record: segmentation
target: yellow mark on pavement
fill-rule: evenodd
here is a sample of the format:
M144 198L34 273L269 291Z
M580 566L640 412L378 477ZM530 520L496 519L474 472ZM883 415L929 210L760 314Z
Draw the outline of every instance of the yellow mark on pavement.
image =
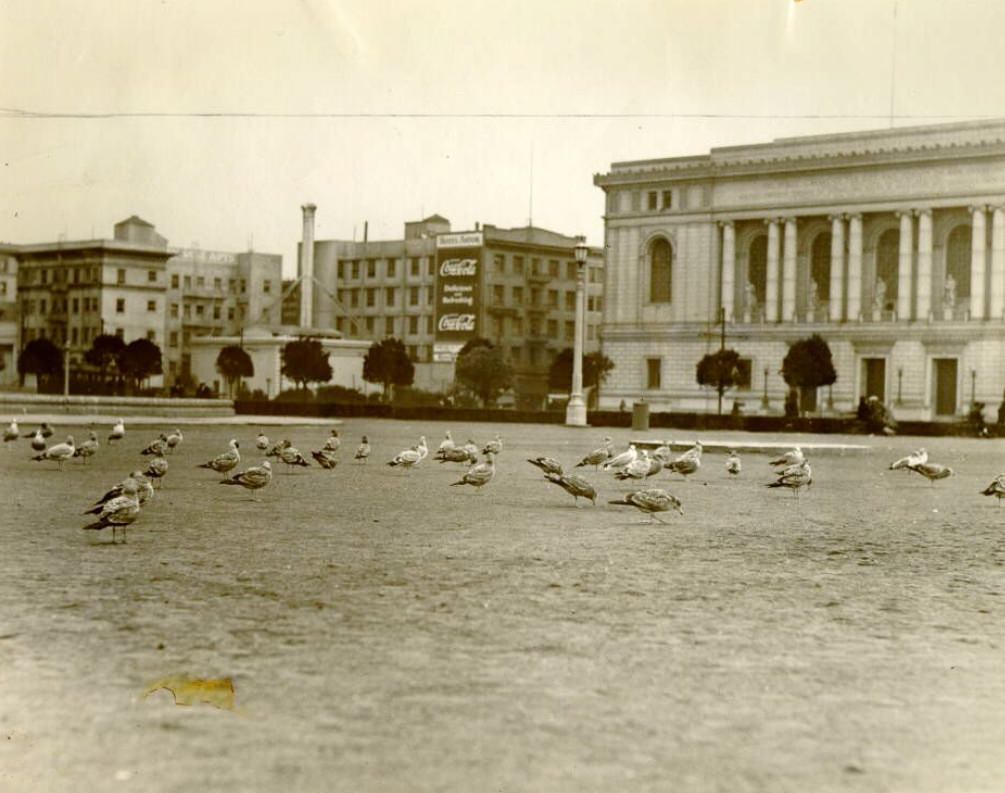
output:
M180 677L168 677L156 681L148 686L143 695L143 699L162 689L166 689L172 693L176 706L189 706L202 703L211 705L220 709L235 710L235 691L231 678L215 679L200 679Z

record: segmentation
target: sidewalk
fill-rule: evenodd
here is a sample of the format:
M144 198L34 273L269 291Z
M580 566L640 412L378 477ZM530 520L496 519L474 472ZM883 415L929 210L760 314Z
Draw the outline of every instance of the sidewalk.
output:
M340 426L344 423L342 419L286 416L256 415L213 416L206 417L171 416L122 416L125 425L159 425L164 426L203 425L274 426ZM65 425L82 426L111 426L119 420L119 416L95 414L40 414L19 414L9 417L16 418L23 431L27 431L44 422L57 426ZM0 415L0 422L5 426L10 419Z

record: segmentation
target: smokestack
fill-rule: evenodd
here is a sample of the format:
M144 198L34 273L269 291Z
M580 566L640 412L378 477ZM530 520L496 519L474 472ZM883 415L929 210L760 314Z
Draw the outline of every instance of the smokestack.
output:
M368 240L368 221L364 221L363 240L365 244Z
M302 206L303 218L303 229L299 272L301 291L300 316L300 325L303 330L313 327L314 319L313 315L314 255L314 219L316 208L314 204L309 203Z

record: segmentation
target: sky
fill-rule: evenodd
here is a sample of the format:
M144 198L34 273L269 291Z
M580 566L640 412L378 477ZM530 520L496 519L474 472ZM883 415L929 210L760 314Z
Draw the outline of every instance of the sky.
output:
M174 246L283 254L285 273L294 274L303 202L317 204L317 238L361 239L367 221L370 239L401 238L404 222L439 212L459 231L481 222L506 227L533 224L603 244L603 193L591 180L618 161L706 153L711 147L768 141L780 137L1005 116L1005 47L1000 46L1005 5L994 0L577 0L396 0L128 0L0 0L0 242L26 243L111 236L114 223L135 213L152 223Z

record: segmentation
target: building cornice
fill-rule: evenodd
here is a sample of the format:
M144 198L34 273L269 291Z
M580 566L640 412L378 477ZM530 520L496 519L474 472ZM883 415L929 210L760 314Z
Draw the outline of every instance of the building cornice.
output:
M854 322L832 323L728 324L726 331L727 347L748 341L761 342L770 341L790 343L814 333L829 341L848 341L854 344L886 344L901 341L916 341L928 346L951 344L964 344L982 340L1005 340L1005 322L999 321L943 321L939 322L881 323ZM604 324L602 338L606 341L631 341L648 342L665 340L699 342L706 340L713 341L712 337L718 326L700 322L667 324Z

